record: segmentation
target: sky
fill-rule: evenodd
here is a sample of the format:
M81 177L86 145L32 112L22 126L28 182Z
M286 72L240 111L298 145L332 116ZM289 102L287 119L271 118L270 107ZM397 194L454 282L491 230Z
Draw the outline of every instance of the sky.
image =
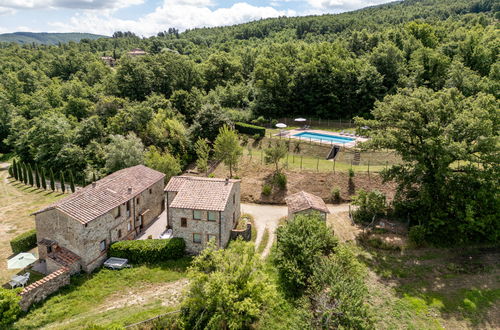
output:
M283 16L300 16L305 15L343 12L393 1L394 0L241 0L237 1L225 0L0 0L0 33L24 31L35 32L82 32L109 35L116 31L131 31L140 36L151 36L172 27L182 31L198 27L208 27L237 24L264 18Z

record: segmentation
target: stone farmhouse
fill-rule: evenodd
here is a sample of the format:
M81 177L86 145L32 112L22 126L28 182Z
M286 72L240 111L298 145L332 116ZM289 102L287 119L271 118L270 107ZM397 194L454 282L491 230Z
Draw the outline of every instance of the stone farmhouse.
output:
M40 261L46 265L46 273L51 273L62 267L67 267L74 273L81 270L89 272L100 266L107 256L107 250L110 244L116 241L133 239L164 211L165 206L164 195L164 174L142 165L136 165L116 172L98 181L91 184L35 213L35 220Z
M172 229L174 237L180 237L185 240L187 252L195 254L200 252L209 240L214 239L218 247L226 248L231 237L231 231L235 228L240 217L240 180L208 178L185 176L177 176L171 178L165 189L165 197L167 205L167 227Z
M327 214L331 213L321 197L308 193L304 191L299 192L286 197L285 201L288 207L288 219L291 220L298 214L308 214L312 212L318 212L323 218L326 221Z

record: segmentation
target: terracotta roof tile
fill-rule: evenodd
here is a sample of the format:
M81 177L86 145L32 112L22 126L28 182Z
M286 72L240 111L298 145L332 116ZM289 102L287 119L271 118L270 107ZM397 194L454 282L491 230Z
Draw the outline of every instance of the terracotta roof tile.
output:
M322 198L306 192L305 191L302 191L286 197L285 201L288 207L292 213L296 213L305 210L312 209L327 213L330 213L327 207Z
M35 213L36 214L53 209L57 209L65 213L71 217L82 223L87 223L108 212L114 208L126 202L159 181L164 179L165 175L162 173L142 165L132 167L120 170L109 175L93 184L91 184ZM129 188L133 189L129 193Z
M164 191L173 192L178 192L169 207L186 209L220 211L224 211L230 197L230 193L235 183L239 183L239 180L229 180L213 178L208 178L185 176L172 177Z

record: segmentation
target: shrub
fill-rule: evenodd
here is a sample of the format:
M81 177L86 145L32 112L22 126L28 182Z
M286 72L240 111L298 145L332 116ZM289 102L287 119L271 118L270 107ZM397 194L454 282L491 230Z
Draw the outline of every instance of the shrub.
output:
M265 196L270 196L272 191L272 187L268 184L264 184L262 187L262 194Z
M333 187L331 191L331 198L333 202L339 202L341 198L340 197L340 189L337 187Z
M408 234L408 237L411 243L418 247L425 245L425 240L426 234L425 227L421 225L417 225L412 227L411 227Z
M314 213L306 215L302 214L296 215L294 219L285 223L283 226L278 227L277 234L278 239L273 260L278 272L280 280L284 287L290 295L296 296L301 294L304 290L308 288L315 265L321 257L326 256L332 253L337 241L332 232L327 226L320 214Z
M235 122L235 128L239 133L251 135L257 135L261 138L265 136L265 128L263 127L253 125L239 122Z
M263 116L259 116L259 117L253 120L252 119L252 124L259 125L265 125L267 121Z
M170 260L173 259L178 259L184 255L185 243L182 238L173 238L168 240L162 239L134 240L116 242L111 245L108 252L109 256L129 259L128 260L133 263L152 263Z
M273 179L273 184L277 185L281 190L284 190L286 188L287 182L287 178L285 174L281 172L278 172L274 174Z
M34 229L33 229L17 236L10 241L11 248L13 252L17 254L18 253L27 251L37 246L36 230Z
M12 323L17 320L18 316L20 315L21 311L20 304L19 306L20 297L17 293L21 290L19 289L13 290L5 289L0 287L0 328L4 329L8 327Z
M259 134L255 134L251 137L256 141L257 141L261 139L263 137Z
M349 176L349 178L353 178L355 175L355 173L353 169L351 167L348 172Z
M327 258L321 258L314 267L314 273L311 280L310 298L313 303L314 317L315 328L330 329L372 329L374 320L367 301L368 290L364 280L367 273L366 266L359 262L354 254L351 250L348 245L342 244L337 247L332 255Z
M353 213L355 221L364 222L371 222L374 216L379 216L385 214L386 208L386 197L380 192L376 190L375 191L367 192L364 190L362 188L354 198L352 204L358 206L358 209Z

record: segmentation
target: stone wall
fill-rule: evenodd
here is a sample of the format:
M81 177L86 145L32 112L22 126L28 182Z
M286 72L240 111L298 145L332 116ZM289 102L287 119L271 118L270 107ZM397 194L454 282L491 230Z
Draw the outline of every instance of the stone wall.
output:
M49 295L55 292L60 288L69 284L70 282L70 272L69 268L63 267L24 288L24 289L20 294L21 298L20 302L20 306L23 311L27 311L32 304L45 300Z
M235 229L231 230L230 240L235 240L239 237L246 241L251 241L252 227L251 223L247 223L246 228L247 229L239 230Z

